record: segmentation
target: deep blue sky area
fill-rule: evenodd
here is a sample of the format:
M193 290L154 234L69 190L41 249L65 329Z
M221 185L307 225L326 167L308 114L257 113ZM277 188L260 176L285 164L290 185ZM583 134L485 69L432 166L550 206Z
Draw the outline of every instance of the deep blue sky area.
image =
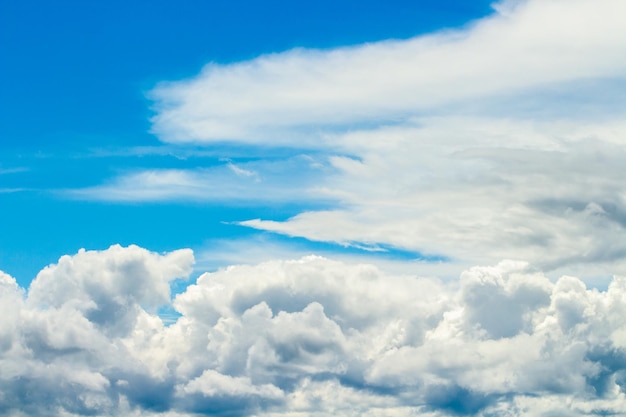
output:
M140 146L160 146L158 139L149 133L151 110L146 94L160 81L183 79L195 75L208 62L229 63L296 47L327 48L393 38L405 38L443 28L459 27L490 12L490 1L316 1L302 2L280 1L39 1L0 1L0 250L0 269L15 276L22 285L27 285L38 271L65 253L75 253L79 248L102 249L114 243L136 243L156 251L199 246L208 239L237 237L251 232L223 222L258 217L270 211L276 219L296 213L288 207L234 207L197 203L108 203L80 201L61 196L57 190L98 185L117 172L143 166L145 157L91 156L96 150L125 149ZM216 154L202 163L211 164L223 155ZM176 161L165 162L162 166L173 165Z

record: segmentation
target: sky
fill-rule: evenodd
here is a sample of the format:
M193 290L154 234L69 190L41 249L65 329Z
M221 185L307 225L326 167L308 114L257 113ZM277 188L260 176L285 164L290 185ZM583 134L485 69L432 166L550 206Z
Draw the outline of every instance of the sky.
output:
M620 0L384 1L180 1L88 2L0 1L0 330L0 414L11 416L268 416L586 416L626 414L626 146L626 3Z
M114 183L116 178L153 170L186 170L217 169L261 159L280 160L305 153L300 149L268 145L253 149L229 142L208 146L200 144L170 144L151 131L157 103L152 92L161 83L195 77L209 63L227 64L297 48L327 49L392 38L403 39L443 27L455 27L491 11L488 2L425 3L417 8L407 2L318 2L311 4L281 2L186 1L175 4L169 1L103 2L56 1L2 2L0 31L1 53L0 183L2 206L0 260L3 268L26 287L41 268L78 249L103 249L113 244L138 244L159 251L189 247L209 250L217 240L261 235L229 223L261 217L283 221L305 209L328 206L324 199L303 198L302 191L285 190L286 198L249 198L237 191L224 196L226 186L176 196L165 189L160 197L126 198L74 192ZM324 153L320 150L306 150L306 154ZM217 259L209 267L223 264Z

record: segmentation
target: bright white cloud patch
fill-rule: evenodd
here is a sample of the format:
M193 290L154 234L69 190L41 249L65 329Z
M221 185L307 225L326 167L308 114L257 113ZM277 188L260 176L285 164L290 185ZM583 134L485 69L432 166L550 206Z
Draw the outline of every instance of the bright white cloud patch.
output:
M530 0L522 2L506 2L496 6L496 13L464 29L444 32L402 41L388 41L326 51L298 50L263 56L251 61L222 66L210 64L194 79L160 85L153 93L158 113L154 118L154 131L167 142L213 142L232 140L249 143L302 145L302 133L309 138L306 144L319 144L315 132L324 126L365 124L394 121L442 107L500 95L513 94L579 80L624 76L626 60L622 52L626 37L624 21L626 6L621 0ZM305 127L313 127L313 132L302 132Z
M172 303L181 316L171 326L165 326L153 308L168 299L167 281L189 274L194 255L187 250L158 255L137 247L113 247L103 252L88 251L60 258L59 263L43 270L26 293L9 276L0 274L0 300L4 309L0 325L0 408L3 415L98 416L152 415L189 416L194 414L251 416L412 415L485 415L538 416L548 414L578 416L626 413L626 278L616 277L606 291L590 290L577 278L564 276L553 283L525 263L505 261L490 267L475 267L463 272L458 283L446 284L435 279L389 275L372 266L345 264L314 256L291 261L272 261L253 266L235 266L202 276Z

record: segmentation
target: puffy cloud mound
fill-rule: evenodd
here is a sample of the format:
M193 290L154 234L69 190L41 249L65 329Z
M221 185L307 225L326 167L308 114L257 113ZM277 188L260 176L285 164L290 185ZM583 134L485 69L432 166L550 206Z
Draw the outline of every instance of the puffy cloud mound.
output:
M7 274L0 274L0 414L11 416L149 416L221 415L225 416L502 415L516 416L624 414L626 405L626 278L615 277L606 291L588 289L580 279L565 276L553 282L524 263L507 261L488 267L474 267L462 273L456 283L412 276L392 276L370 265L351 265L313 256L291 261L272 261L253 266L234 266L201 276L171 303L181 316L167 327L156 311L170 300L168 281L189 276L194 255L187 249L159 255L140 248L113 246L106 251L80 251L43 270L26 292Z

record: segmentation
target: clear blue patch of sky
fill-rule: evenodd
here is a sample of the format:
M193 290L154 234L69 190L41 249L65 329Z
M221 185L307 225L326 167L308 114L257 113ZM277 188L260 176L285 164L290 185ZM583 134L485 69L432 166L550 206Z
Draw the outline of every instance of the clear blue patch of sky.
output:
M114 243L140 245L155 251L201 246L206 239L237 238L257 232L227 223L252 218L285 219L303 208L293 205L262 207L251 202L250 206L191 203L107 204L66 199L50 189L97 186L121 171L144 168L186 168L219 164L221 158L283 157L293 151L284 149L266 150L219 146L143 154L132 151L139 147L166 147L149 133L151 110L146 95L158 82L194 76L208 62L228 63L295 47L327 48L393 38L405 38L439 29L457 27L490 13L490 1L441 0L437 1L336 1L294 2L279 0L254 1L152 0L131 1L23 0L0 2L0 190L21 189L25 191L0 194L0 269L13 274L25 287L41 268L63 255L75 253L79 248L104 249ZM113 151L126 155L94 156Z
M120 204L79 201L59 199L45 192L18 192L0 194L0 204L4 210L0 220L0 228L2 232L0 254L0 269L14 276L25 287L44 266L57 261L63 254L74 254L81 248L101 250L118 243L124 246L135 244L159 252L169 251L187 247L194 248L202 247L207 238L243 238L259 232L233 223L238 221L259 217L283 220L301 211L303 207L295 206L267 207L226 205L203 203L180 203Z

